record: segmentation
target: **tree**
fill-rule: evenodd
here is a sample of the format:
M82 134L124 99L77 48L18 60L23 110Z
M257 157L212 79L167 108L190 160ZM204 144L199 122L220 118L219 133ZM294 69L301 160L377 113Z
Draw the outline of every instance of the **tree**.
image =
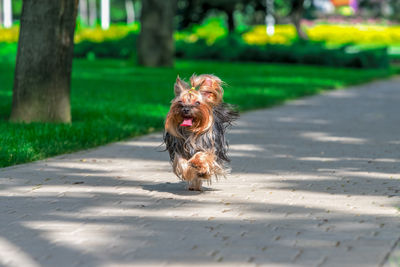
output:
M101 0L101 28L105 30L109 28L110 24L110 0Z
M0 26L4 25L3 24L3 8L1 0L0 1Z
M97 7L96 0L89 0L89 26L94 27L96 26L97 22Z
M303 40L307 40L308 38L307 34L302 30L301 25L301 19L303 18L304 8L304 0L291 0L291 9L290 16L293 23L295 27L299 38Z
M135 13L134 4L132 0L125 0L126 18L127 16L126 20L127 24L130 24L135 22Z
M11 0L3 0L3 13L4 17L3 18L4 20L4 24L3 24L5 28L9 28L12 27L12 4Z
M233 33L236 29L235 12L247 10L252 10L252 14L248 15L252 19L251 23L263 23L264 15L261 20L257 20L259 11L265 14L265 0L178 0L178 29L184 29L188 27L192 24L197 24L202 22L210 12L224 12L226 15L226 24L229 32Z
M88 5L87 0L79 0L79 15L81 23L86 26L87 24L88 26Z
M73 51L73 40L78 4L78 0L43 0L39 1L31 0L24 0L20 24L20 32L18 48L13 93L13 101L10 121L19 122L71 122L70 105L70 81Z
M173 64L174 53L173 26L173 20L176 9L176 0L142 0L141 25L141 30L138 42L138 62L140 65L153 67L158 66L172 66Z
M240 4L249 0L179 0L179 13L181 17L179 28L183 29L189 26L193 23L200 23L207 15L210 10L217 10L225 12L227 17L227 25L229 32L234 32L235 28L234 12L235 12L237 4Z

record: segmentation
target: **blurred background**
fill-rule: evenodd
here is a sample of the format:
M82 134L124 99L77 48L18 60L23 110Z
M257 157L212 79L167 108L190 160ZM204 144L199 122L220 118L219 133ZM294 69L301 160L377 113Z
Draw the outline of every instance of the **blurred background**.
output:
M137 58L137 41L140 29L141 12L154 13L158 3L162 7L166 3L172 11L167 15L152 21L155 30L160 29L173 18L175 50L174 54L176 58L193 59L209 59L229 61L252 61L311 64L354 67L387 67L390 60L398 60L400 53L400 1L396 0L201 0L151 1L151 8L142 11L142 2L138 0L80 0L75 37L74 56L80 58ZM17 49L18 34L22 5L22 0L2 0L0 8L2 27L0 31L0 50L1 60L13 60Z
M104 144L126 138L161 130L173 95L173 85L177 75L187 79L194 73L213 73L226 82L224 99L242 111L273 106L297 98L390 76L399 72L400 48L400 0L114 0L46 1L39 4L33 1L0 0L0 167L31 161ZM61 4L73 6L62 24L57 16ZM20 44L23 53L16 62L21 21L25 23L24 39ZM72 26L73 45L60 33L66 29L64 22ZM65 47L73 48L73 56L59 57ZM44 83L51 80L58 86L45 88ZM26 107L38 116L29 117ZM54 114L66 115L55 120ZM22 99L23 108L15 104ZM52 97L49 92L62 97ZM54 111L48 112L50 105Z

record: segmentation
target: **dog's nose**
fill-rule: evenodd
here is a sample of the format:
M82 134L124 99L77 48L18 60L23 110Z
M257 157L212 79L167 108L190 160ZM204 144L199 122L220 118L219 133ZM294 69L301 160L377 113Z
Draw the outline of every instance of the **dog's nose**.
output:
M190 110L188 107L183 107L182 111L183 111L184 114L189 114Z

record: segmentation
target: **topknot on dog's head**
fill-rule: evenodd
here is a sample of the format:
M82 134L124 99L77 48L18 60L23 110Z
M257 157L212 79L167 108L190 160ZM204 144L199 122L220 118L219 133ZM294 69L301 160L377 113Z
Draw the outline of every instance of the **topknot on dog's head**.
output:
M174 92L176 97L180 96L182 92L194 89L199 91L203 98L204 102L212 106L219 105L223 100L223 94L224 92L222 86L223 82L216 76L210 74L206 74L198 75L193 74L190 79L190 85L184 81L178 76L175 83L174 88Z
M221 79L216 76L210 74L206 74L198 75L193 74L190 79L190 84L191 82L192 87L197 88L202 95L204 100L209 104L213 106L215 106L221 103L223 99L223 92L222 83Z

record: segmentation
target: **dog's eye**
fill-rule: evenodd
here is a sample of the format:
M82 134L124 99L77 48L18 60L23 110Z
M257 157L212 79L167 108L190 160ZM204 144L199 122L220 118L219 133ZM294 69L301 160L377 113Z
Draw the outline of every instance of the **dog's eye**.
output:
M182 105L184 103L182 101L178 101L178 104Z
M200 105L200 102L199 101L195 101L197 102L194 104L199 105Z

